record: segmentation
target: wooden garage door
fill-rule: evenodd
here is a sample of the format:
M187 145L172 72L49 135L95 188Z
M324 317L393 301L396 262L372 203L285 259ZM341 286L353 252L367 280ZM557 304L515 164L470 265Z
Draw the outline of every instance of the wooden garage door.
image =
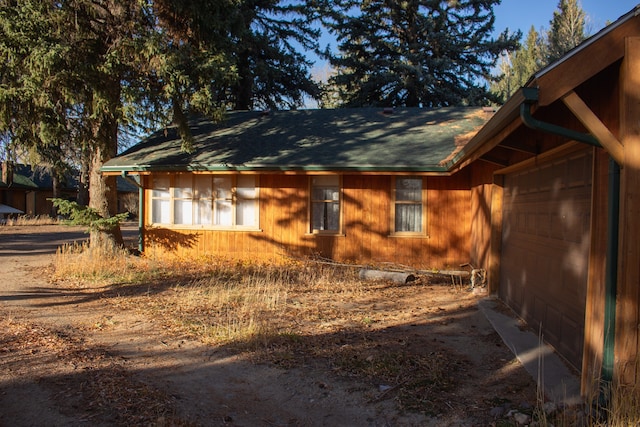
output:
M540 164L533 168L505 176L500 296L506 302L537 331L541 327L544 339L549 343L575 367L580 368L583 348L584 324L590 231L589 223L591 198L592 151L588 149L560 159Z

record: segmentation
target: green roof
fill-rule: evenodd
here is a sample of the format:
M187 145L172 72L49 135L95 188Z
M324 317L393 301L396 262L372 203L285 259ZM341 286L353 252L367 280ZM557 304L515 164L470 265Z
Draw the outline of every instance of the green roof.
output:
M190 126L194 139L194 149L190 154L181 150L181 141L174 126L153 134L103 165L102 172L145 171L315 171L446 172L449 158L470 138L464 137L474 133L488 120L489 115L480 108L406 109L388 110L372 109L299 110L262 112L227 112L225 120L217 124L202 118L191 119Z
M37 189L38 185L33 182L30 178L24 175L14 172L13 175L13 181L11 187L23 189ZM0 179L0 188L8 188L9 186L4 182Z

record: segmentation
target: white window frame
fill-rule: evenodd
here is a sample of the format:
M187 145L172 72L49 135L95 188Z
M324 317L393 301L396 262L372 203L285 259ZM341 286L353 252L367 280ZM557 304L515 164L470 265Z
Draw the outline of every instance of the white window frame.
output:
M200 228L226 230L259 230L259 176L255 175L184 173L178 174L154 175L150 178L150 201L148 205L150 224L154 226L177 228ZM164 181L165 186L160 189L156 189L156 180ZM188 213L187 217L181 217L179 207L182 203L185 207L182 213ZM226 187L222 185L216 186L216 181L229 183ZM155 211L160 207L168 209L168 213L164 210L160 213ZM231 211L225 214L223 209L226 205ZM250 223L245 223L241 220L247 216ZM167 179L169 183L169 191L165 190ZM244 210L239 210L238 206L245 206Z
M395 236L418 237L422 237L427 236L427 213L426 198L427 194L426 187L426 181L424 177L414 176L394 176L391 181L392 193L391 216L391 222L390 226L392 231L391 235ZM420 221L419 219L420 230L398 230L398 225L396 220L398 209L402 206L414 206L420 208ZM419 191L420 200L413 199L402 196L402 192L398 189L399 180L408 180L421 183Z
M342 175L314 175L309 178L309 230L311 234L328 235L342 235L342 212L343 206L342 183ZM330 228L316 227L317 222L316 207L321 204L324 208L323 211L326 216L330 212L327 210L332 205L337 204L337 228ZM316 197L316 189L322 189L327 197ZM324 224L327 221L320 221Z

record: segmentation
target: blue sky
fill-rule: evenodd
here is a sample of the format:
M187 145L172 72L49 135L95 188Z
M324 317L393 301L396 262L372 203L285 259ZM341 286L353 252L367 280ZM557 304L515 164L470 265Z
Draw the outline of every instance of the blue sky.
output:
M508 27L510 31L514 32L518 29L522 31L524 40L532 25L539 33L541 29L548 30L554 11L558 10L559 0L502 0L501 4L493 9L496 19L494 27L496 36ZM586 14L586 31L590 34L594 34L604 27L608 22L612 22L633 9L638 4L640 0L578 0ZM327 63L319 60L313 55L309 55L316 63L312 73L318 78L323 79L327 77L329 71ZM335 40L327 34L321 39L320 43L323 48L329 43L335 49Z
M496 17L495 28L496 32L500 33L507 27L512 31L519 29L526 35L533 24L537 32L543 27L548 31L554 11L558 10L559 0L502 0L501 4L493 10ZM582 8L587 16L587 29L591 34L597 32L606 25L607 21L612 22L631 10L638 4L640 0L579 0Z

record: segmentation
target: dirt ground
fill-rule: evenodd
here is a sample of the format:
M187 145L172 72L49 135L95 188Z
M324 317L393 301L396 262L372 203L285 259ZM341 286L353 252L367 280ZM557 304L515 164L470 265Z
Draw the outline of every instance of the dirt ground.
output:
M506 418L509 408L532 408L536 403L536 386L477 308L477 301L488 296L450 285L417 283L389 293L381 285L378 299L366 301L367 309L379 319L362 332L345 334L327 340L326 353L299 354L289 363L278 357L264 357L205 344L165 330L162 320L114 303L117 292L67 287L49 281L54 250L62 243L87 238L81 230L60 226L0 227L0 426L169 425L198 426L458 426L517 425ZM414 407L397 405L400 386L413 378L378 380L340 369L338 355L369 364L391 353L403 356L396 363L415 363L416 376L425 371L435 372L405 402L422 402ZM420 360L439 360L438 366L420 366ZM425 403L431 403L433 410L425 411ZM130 235L136 230L132 227L125 231Z

